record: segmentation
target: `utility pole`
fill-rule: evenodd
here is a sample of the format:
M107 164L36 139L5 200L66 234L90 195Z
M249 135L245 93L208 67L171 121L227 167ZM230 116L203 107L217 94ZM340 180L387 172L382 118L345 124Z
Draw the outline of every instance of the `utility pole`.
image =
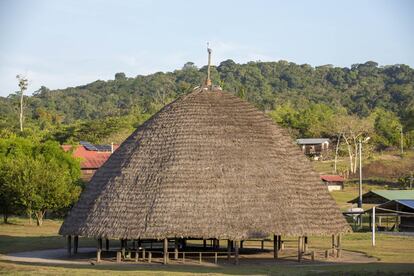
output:
M376 214L375 209L375 205L372 210L372 245L374 248L376 244L375 235L376 228L375 221L375 216Z
M359 195L358 204L358 208L362 208L362 143L365 143L369 141L370 139L370 137L366 137L363 141L362 138L359 138Z
M401 141L400 139L401 149L401 155L405 154L404 153L404 149L403 146L404 142L403 135L403 128L401 124L400 133L400 137Z
M360 137L359 142L359 195L358 204L358 208L362 208L362 140Z

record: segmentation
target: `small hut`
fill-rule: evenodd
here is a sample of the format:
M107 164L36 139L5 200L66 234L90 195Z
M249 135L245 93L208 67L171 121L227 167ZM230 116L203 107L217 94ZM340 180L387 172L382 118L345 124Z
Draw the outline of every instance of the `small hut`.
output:
M331 235L349 231L349 227L339 209L310 163L284 129L275 124L263 113L247 102L208 83L167 105L129 136L95 174L66 218L60 230L60 235L90 237L101 239L134 240L164 240L164 254L168 254L168 240L207 239L235 241L236 252L238 242L246 239L285 235L293 235L301 237L308 235Z
M333 191L342 190L344 189L344 179L342 176L336 175L321 175L320 177L322 181L327 187L329 191Z

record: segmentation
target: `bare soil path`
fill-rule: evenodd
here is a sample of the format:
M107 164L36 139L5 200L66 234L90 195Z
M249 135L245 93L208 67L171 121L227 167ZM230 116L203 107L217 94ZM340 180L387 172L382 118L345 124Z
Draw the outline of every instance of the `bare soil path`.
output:
M341 258L331 258L325 259L322 251L317 251L315 255L316 261L312 262L307 255L302 262L298 264L294 250L286 250L279 260L273 260L271 252L266 252L255 254L250 254L240 255L240 265L261 265L268 266L276 263L289 265L310 266L314 266L331 264L370 263L377 262L377 259L358 252L342 250L342 254ZM96 248L90 247L88 248L79 248L79 254L72 257L68 257L66 249L60 249L42 250L12 253L5 255L0 255L0 260L25 263L51 264L76 265L88 265L95 264L95 257ZM107 259L103 258L100 264L116 264L113 258ZM224 258L219 259L219 265L234 263ZM136 263L132 261L126 261L121 264L144 264L148 265L148 263L143 261ZM199 264L196 259L186 259L186 264ZM215 266L210 260L206 260L200 265L211 266ZM154 258L152 264L158 264L162 262L161 258ZM171 264L182 264L181 259L177 260L171 260Z

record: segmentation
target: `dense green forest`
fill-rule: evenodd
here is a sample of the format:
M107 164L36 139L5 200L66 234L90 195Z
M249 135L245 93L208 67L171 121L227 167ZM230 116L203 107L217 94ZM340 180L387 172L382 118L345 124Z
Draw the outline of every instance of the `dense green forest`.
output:
M270 62L250 62L246 64L238 64L231 60L225 60L212 69L212 82L221 85L223 89L233 93L245 99L267 113L277 122L291 131L292 136L301 137L323 136L334 137L342 131L333 127L346 123L364 127L363 131L371 131L377 146L381 148L399 146L402 127L405 146L414 146L414 70L406 65L398 65L380 66L375 62L370 61L344 68L327 65L315 67L306 64L300 65L286 61ZM104 81L99 80L89 84L72 88L50 90L43 86L32 95L24 98L25 106L24 136L30 136L40 140L52 139L64 143L76 142L80 140L88 140L95 143L120 142L137 126L143 122L163 106L181 95L189 92L202 83L206 75L206 67L198 68L189 61L181 69L166 73L160 72L145 76L128 77L123 73L116 73L114 80ZM0 137L9 137L19 132L19 92L0 99Z

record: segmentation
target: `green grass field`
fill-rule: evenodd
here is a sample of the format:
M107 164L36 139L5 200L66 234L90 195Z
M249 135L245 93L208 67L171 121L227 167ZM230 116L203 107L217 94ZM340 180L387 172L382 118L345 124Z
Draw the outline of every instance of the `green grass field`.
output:
M26 275L30 274L69 275L89 275L93 273L111 273L115 275L138 273L148 275L176 275L200 273L212 275L259 275L280 274L284 275L337 274L365 275L370 274L374 275L386 273L414 273L414 237L405 237L378 235L376 248L371 247L371 233L354 233L343 236L343 249L361 252L379 259L380 263L366 264L350 264L302 265L222 265L218 267L193 266L189 265L116 265L89 266L71 265L38 265L0 261L0 274L19 274ZM58 248L64 248L64 239L56 234L62 221L46 220L44 226L40 227L29 225L26 219L11 218L11 224L0 224L0 253L5 254L11 252ZM309 237L309 244L311 248L326 249L330 247L330 237ZM80 239L80 246L95 246L95 241Z

